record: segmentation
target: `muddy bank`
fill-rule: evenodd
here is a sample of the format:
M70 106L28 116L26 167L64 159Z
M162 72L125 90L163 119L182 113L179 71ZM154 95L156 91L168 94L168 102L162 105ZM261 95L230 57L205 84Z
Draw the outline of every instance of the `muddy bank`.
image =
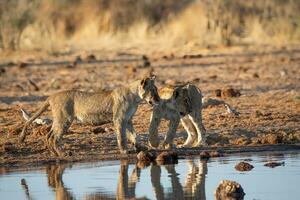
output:
M48 156L42 153L38 155L30 154L26 156L24 153L13 153L4 155L1 159L0 167L7 167L11 168L24 167L41 166L50 164L61 163L88 162L94 161L109 160L127 160L130 162L137 162L137 153L132 153L125 155L120 154L116 151L112 151L104 154L100 154L98 155L87 152L83 155L71 155L61 158L49 155ZM203 152L207 153L210 155L207 159L210 157L228 156L234 154L248 153L267 152L292 152L300 152L300 145L261 145L261 146L227 147L213 147L193 148L177 149L172 151L177 153L179 159L187 158L193 156L199 157L200 158ZM156 153L158 154L162 152L170 152L170 150L157 150Z

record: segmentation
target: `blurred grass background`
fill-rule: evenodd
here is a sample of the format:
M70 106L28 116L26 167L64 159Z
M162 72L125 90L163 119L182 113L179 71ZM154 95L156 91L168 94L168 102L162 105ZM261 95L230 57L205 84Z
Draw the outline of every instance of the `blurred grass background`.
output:
M82 49L97 50L136 49L151 50L167 50L179 48L208 48L218 46L279 45L299 44L300 38L300 0L266 0L262 1L252 0L243 1L239 0L155 0L27 0L0 0L0 47L1 51L10 50L45 50L49 52L59 52Z

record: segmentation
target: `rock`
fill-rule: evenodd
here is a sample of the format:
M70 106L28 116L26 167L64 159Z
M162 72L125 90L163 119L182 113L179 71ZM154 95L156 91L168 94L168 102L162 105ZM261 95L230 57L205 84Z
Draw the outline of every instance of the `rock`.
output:
M105 133L106 132L105 128L100 127L96 127L92 129L92 132L95 134L101 133Z
M255 112L255 117L258 118L263 116L263 113L261 111L257 110Z
M217 151L212 151L209 153L210 157L222 157L223 155L221 152ZM201 157L201 154L200 155Z
M165 55L161 57L164 59L174 59L175 57L173 53L169 54L171 55Z
M167 164L176 163L178 160L178 156L176 152L163 152L161 153L157 156L156 161L159 164Z
M210 156L209 152L205 151L202 151L200 154L200 158L203 159L209 159L210 157Z
M238 183L234 181L226 180L222 180L219 185L215 191L215 199L218 200L243 200L245 194L243 189L241 185Z
M129 76L135 74L137 71L137 67L133 66L129 66L125 67L127 68L127 73Z
M88 55L84 58L84 61L90 63L96 61L96 56L92 54Z
M249 171L253 169L254 167L254 166L246 162L242 162L238 163L235 167L236 170L241 171Z
M2 145L2 150L5 152L15 152L17 150L15 146L10 142L7 142Z
M186 59L192 59L201 58L204 56L201 54L193 54L189 55L185 55L181 58Z
M4 67L0 67L0 76L1 76L6 73L6 69Z
M221 97L221 89L217 89L213 91L213 96L217 97Z
M78 55L77 57L76 55L74 62L73 63L77 65L77 64L82 62L83 61L80 55Z
M194 83L196 83L200 82L201 79L199 78L195 78L191 81Z
M261 138L261 143L264 144L275 144L282 143L282 139L279 135L273 134L268 134L264 136Z
M274 168L280 166L284 166L285 164L285 162L269 162L263 165L267 167Z
M218 76L216 75L213 75L209 76L209 79L217 79Z
M249 142L251 142L249 138L244 137L240 137L238 138L237 138L230 140L230 143L236 145L242 146L243 145L247 145L251 143Z
M142 161L151 162L155 160L155 156L151 153L147 151L142 151L138 153L137 156L138 161Z
M20 68L24 68L28 66L28 63L24 62L20 62L19 64L18 62L18 67Z
M17 64L11 61L6 64L7 67L11 67L17 65Z
M253 78L259 78L260 77L258 73L254 73L253 76Z
M224 98L233 97L237 97L241 96L241 94L239 90L231 88L225 88L223 89L222 89L221 93L221 97Z
M149 60L149 59L146 55L142 55L142 60Z

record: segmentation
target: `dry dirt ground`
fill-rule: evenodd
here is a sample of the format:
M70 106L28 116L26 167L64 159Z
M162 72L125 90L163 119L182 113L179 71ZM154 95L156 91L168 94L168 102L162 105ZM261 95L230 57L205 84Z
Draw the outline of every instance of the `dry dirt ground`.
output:
M43 138L47 131L47 127L34 125L28 130L29 134L25 142L20 144L18 138L23 121L20 109L23 108L32 113L36 111L46 96L64 89L76 88L88 91L94 91L113 88L130 82L138 78L149 69L149 63L158 75L157 82L158 87L187 81L196 84L206 96L214 97L216 89L231 87L240 91L241 97L222 97L241 114L237 117L226 113L224 107L220 106L208 108L203 111L204 124L207 131L208 150L230 150L238 151L253 150L265 147L270 150L274 147L288 147L299 148L300 134L300 50L294 49L275 49L271 51L243 51L232 53L215 53L184 55L180 54L152 55L147 55L149 62L142 55L125 53L118 53L107 55L95 51L92 56L86 53L65 55L54 55L46 57L37 57L33 55L28 55L15 59L2 59L0 77L0 165L5 166L48 163L47 162L110 159L117 159L121 158L117 150L116 139L112 124L96 127L86 124L81 124L74 122L70 130L63 138L64 148L70 155L65 158L57 158L45 147ZM141 136L143 144L147 142L147 134L151 109L147 104L141 104L134 118L134 127ZM183 144L186 135L181 125L177 131L176 144ZM178 150L185 155L191 153L198 154L200 149L194 149ZM167 130L167 122L162 122L160 129L161 137ZM51 118L50 109L43 115ZM132 153L129 157L135 157Z

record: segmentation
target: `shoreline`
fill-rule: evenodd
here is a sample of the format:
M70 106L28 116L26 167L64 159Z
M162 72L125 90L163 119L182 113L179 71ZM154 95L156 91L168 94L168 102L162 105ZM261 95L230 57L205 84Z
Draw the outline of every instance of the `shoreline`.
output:
M274 151L275 152L300 151L300 144L279 144L277 145L267 145L245 146L236 146L214 147L209 147L187 148L182 148L171 150L154 150L158 153L163 152L168 152L172 151L178 154L179 159L185 159L190 156L199 156L200 159L200 153L205 151L208 152L218 152L222 155L218 156L211 156L214 157L222 157L236 154L245 153L251 153L270 152ZM84 157L76 158L68 157L62 158L58 158L42 159L36 160L36 158L28 159L18 159L10 161L4 162L0 161L0 168L15 169L21 168L42 167L47 165L58 164L76 164L92 162L105 161L116 161L125 160L129 162L137 162L136 153L132 153L127 155L116 154L104 155L88 155Z

